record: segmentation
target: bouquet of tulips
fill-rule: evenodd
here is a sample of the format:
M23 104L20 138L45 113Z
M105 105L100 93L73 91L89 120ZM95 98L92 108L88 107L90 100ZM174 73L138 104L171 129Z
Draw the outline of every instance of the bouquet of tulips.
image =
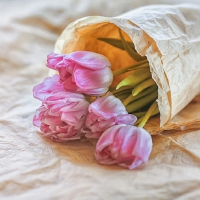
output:
M152 139L148 132L142 128L150 116L157 113L156 105L155 101L146 112L142 108L147 106L155 100L157 95L156 91L153 99L151 93L156 87L152 90L151 86L156 84L147 83L149 78L151 80L148 65L139 63L124 70L130 70L132 73L120 83L114 90L108 87L112 84L113 79L113 75L121 74L122 70L111 72L111 64L105 56L93 52L85 51L77 51L70 54L58 54L52 53L47 56L47 66L51 69L56 70L58 74L47 78L40 84L35 86L33 90L34 97L41 101L42 105L37 109L33 120L34 125L38 126L45 136L56 142L66 142L70 140L80 139L82 137L98 139L95 152L96 159L103 164L113 164L118 163L120 166L132 169L138 166L143 162L147 162L149 156L152 148ZM138 117L142 117L138 126L133 126L137 120ZM137 117L131 112L143 110L142 111L137 113ZM143 100L148 94L148 101ZM122 43L129 44L122 39Z
M48 54L46 66L54 71L54 75L45 79L42 83L35 86L33 90L34 97L41 101L41 105L36 111L33 122L35 126L38 126L45 136L56 142L66 142L84 137L89 139L96 138L95 157L99 163L108 165L115 164L131 169L137 168L140 164L147 162L152 149L152 139L146 128L151 116L160 115L160 127L164 126L200 92L200 84L199 56L200 46L199 39L195 36L199 34L197 26L200 22L200 18L196 14L200 12L200 8L189 5L168 6L164 5L156 5L139 8L114 18L96 17L89 17L78 20L68 26L59 37L55 47L55 53ZM186 124L181 117L174 123L179 126L192 125L200 120L196 118ZM173 129L174 125L169 124L167 128ZM125 66L126 63L132 64Z

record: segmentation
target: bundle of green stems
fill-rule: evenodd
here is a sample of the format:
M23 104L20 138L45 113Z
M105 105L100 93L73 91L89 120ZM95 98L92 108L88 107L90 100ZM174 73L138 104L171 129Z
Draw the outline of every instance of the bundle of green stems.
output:
M137 63L133 65L129 66L113 71L114 77L129 72L126 78L125 78L114 88L110 88L110 90L114 96L121 100L125 107L128 113L136 115L138 119L134 125L141 127L143 127L151 116L159 114L159 111L156 100L158 97L158 89L156 84L151 75L149 64L146 57L140 56L136 51L133 43L125 40L121 30L119 28L119 33L120 39L108 38L98 38L98 39L111 45L122 50L125 50Z

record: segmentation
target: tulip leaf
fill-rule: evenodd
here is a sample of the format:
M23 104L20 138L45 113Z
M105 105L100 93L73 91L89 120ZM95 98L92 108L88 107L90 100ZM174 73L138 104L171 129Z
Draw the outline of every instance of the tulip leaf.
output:
M96 38L99 40L107 43L113 46L122 50L126 50L125 49L123 45L121 40L120 39L110 38ZM136 52L134 45L132 42L127 42L127 43L130 47L131 48Z
M144 61L137 62L136 64L128 66L129 67L124 67L120 69L118 69L114 71L113 72L113 76L116 76L124 73L129 72L133 70L145 68L148 68L149 66L149 64L147 60L142 60Z
M125 40L122 33L120 29L119 28L119 32L122 44L123 44L124 48L131 57L135 60L139 62L140 61L146 59L146 57L144 57L140 56L137 52L132 49L134 48L131 48L127 42L126 40L125 42Z

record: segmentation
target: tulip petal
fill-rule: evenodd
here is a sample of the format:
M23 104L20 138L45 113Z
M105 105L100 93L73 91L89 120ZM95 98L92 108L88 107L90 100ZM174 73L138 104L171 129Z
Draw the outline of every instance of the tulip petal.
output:
M62 82L71 77L71 73L69 73L66 69L66 67L62 67L64 68L59 68L58 70L60 78L60 79Z
M40 127L41 123L40 119L35 115L34 114L33 123L34 125L38 127Z
M133 115L129 114L121 114L123 115L116 116L115 119L116 123L119 124L133 125L137 120L137 117Z
M75 83L72 81L72 77L70 77L63 82L63 86L66 90L71 91L77 91L77 87Z
M137 136L137 141L132 153L135 154L137 154L143 162L147 162L152 148L152 142L151 137L147 131L145 131L145 129L138 127L137 128L138 131Z
M96 70L98 70L107 67L111 66L111 65L108 59L104 56L103 55L92 52L86 51L75 51L77 52L73 52L70 54L66 55L66 60L69 61L74 62L84 67L85 68Z
M103 133L99 139L96 145L96 152L100 152L101 151L106 147L113 143L114 139L116 134L117 128L116 126L111 126L113 127L108 129L104 132Z
M101 69L97 71L92 70L90 69L86 69L76 68L74 71L73 78L74 76L74 80L80 92L82 89L83 91L93 89L98 89L100 85L101 89L103 87L107 87L112 84L113 76L112 71L108 68Z
M109 87L103 87L105 88L100 88L87 90L81 89L77 89L78 92L81 92L88 95L93 96L99 96L104 94L108 91Z
M34 98L39 99L37 100L43 101L47 95L55 90L62 90L63 88L62 84L59 81L59 77L58 75L54 75L54 76L46 78L43 82L35 86L34 86L33 90L33 94Z
M94 102L93 101L89 107L89 112L92 112L100 116L103 116L104 119L109 119L109 118L117 116L123 114L127 114L127 112L124 106L120 100L115 97L110 95L111 96L107 96L96 99Z
M63 55L56 54L54 53L50 53L47 57L47 62L46 66L52 69L56 70L57 69L56 64L57 66L57 63L61 62L63 59Z

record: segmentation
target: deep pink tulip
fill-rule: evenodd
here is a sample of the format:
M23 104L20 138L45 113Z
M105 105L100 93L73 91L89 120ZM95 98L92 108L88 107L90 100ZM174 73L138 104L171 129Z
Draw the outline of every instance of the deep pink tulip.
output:
M108 128L114 125L122 124L129 125L133 125L136 121L137 120L136 116L132 115L127 112L125 107L119 99L111 95L107 95L109 96L102 97L97 99L89 105L89 113L86 120L85 126L82 130L82 132L86 133L85 137L90 138L99 138L104 131Z
M99 163L107 165L117 164L122 167L130 169L134 169L143 163L147 162L152 149L152 139L149 133L145 129L138 127L127 125L115 125L106 130L101 136L98 141L96 146L95 155L96 158Z
M38 127L40 127L40 129L44 134L45 136L50 138L54 141L59 142L65 142L69 140L80 139L81 135L82 135L81 130L85 123L86 118L88 111L89 102L86 101L84 95L78 93L74 93L66 91L59 82L55 81L59 78L56 76L49 78L45 79L45 81L34 88L34 96L42 101L42 105L37 109L33 120L33 124ZM51 83L51 79L54 81Z
M47 56L47 67L59 71L60 79L63 84L64 88L69 91L78 92L90 95L99 96L107 92L108 88L111 84L113 80L113 76L112 72L110 68L111 65L108 59L104 56L93 52L85 51L78 51L68 54L58 54L52 53Z

